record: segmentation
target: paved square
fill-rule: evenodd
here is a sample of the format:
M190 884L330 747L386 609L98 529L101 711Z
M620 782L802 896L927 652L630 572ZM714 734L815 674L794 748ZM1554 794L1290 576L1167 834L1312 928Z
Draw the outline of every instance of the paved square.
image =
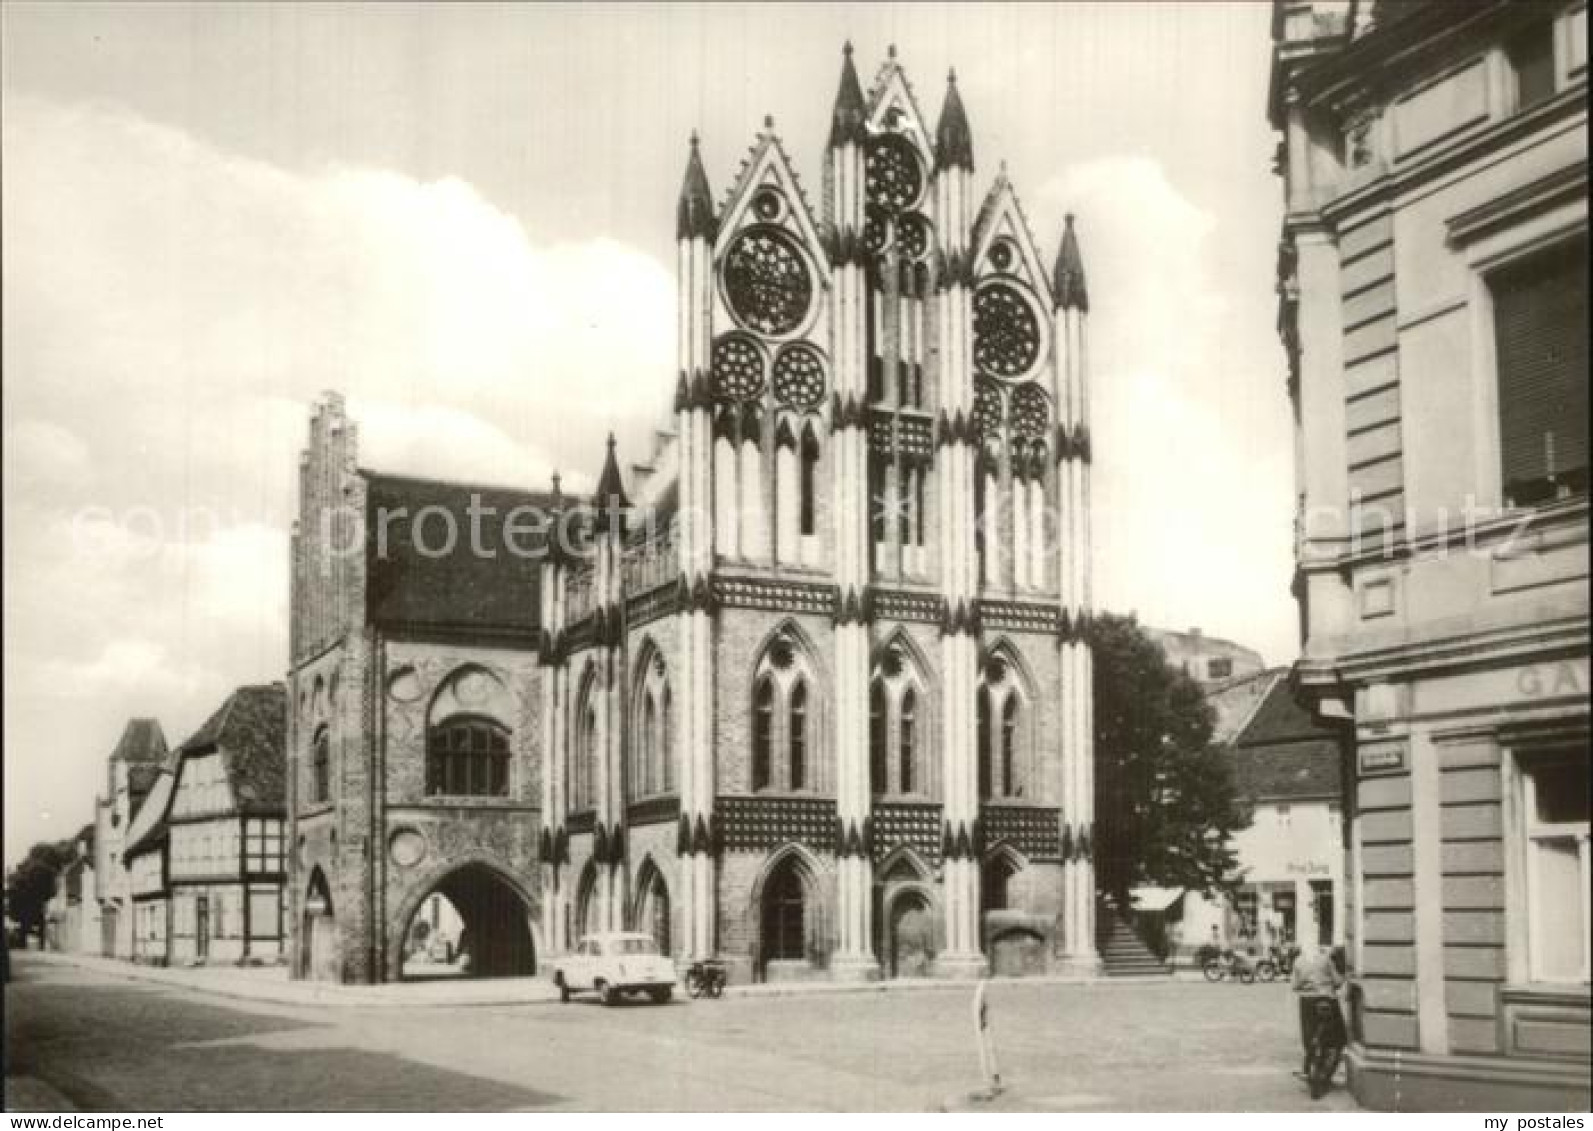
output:
M821 994L606 1008L593 1004L395 1009L289 1007L231 1001L16 956L16 981L6 987L7 1074L40 1080L85 1110L932 1110L978 1086L968 986L877 993ZM1078 985L992 984L987 997L1001 1066L1016 1104L1060 1110L1350 1110L1355 1106L1341 1087L1316 1105L1290 1073L1297 1065L1294 1005L1285 987L1182 982Z

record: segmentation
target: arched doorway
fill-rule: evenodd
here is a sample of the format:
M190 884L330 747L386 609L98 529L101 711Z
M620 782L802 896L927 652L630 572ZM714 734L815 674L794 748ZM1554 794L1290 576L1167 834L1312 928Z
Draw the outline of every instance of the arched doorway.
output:
M649 861L644 865L638 880L638 890L633 917L634 929L651 935L663 955L671 955L671 907L668 889L660 872Z
M448 897L440 889L426 896L412 918L403 940L402 977L406 980L420 980L464 975L470 972L468 962L461 962L461 944L464 934L463 916Z
M300 953L300 976L314 980L339 981L337 927L334 906L326 878L321 868L317 867L311 873L303 904L302 947Z
M413 938L417 919L442 906L431 898L439 894L452 908L458 924L458 937L453 942L458 971L473 977L530 976L536 972L535 946L530 925L534 910L520 892L498 870L481 863L469 863L445 875L419 900L405 925L404 939ZM399 974L404 973L401 960Z
M1011 880L1019 870L1018 863L1003 851L988 858L983 864L981 874L981 907L983 912L1001 911L1011 907Z
M928 976L934 956L933 939L933 917L928 899L921 891L909 890L899 895L891 904L889 920L889 968L891 978Z
M795 858L786 858L769 876L763 888L761 914L761 955L764 977L769 976L771 966L784 963L805 963L807 958L807 889Z

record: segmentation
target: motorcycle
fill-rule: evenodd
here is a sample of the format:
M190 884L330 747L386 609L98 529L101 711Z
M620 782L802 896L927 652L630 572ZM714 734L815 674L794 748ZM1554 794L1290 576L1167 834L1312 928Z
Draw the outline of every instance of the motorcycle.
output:
M718 998L722 995L727 981L727 973L724 963L714 960L695 961L689 968L686 975L686 989L689 996L694 999L703 997Z
M1202 968L1205 979L1210 982L1220 982L1230 977L1242 984L1252 984L1257 980L1258 966L1245 955L1231 950L1222 950L1204 961Z

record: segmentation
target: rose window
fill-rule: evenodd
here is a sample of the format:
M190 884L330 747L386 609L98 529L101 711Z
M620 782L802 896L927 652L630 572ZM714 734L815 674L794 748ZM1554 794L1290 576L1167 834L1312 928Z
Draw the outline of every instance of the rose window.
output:
M910 142L900 135L887 134L876 137L870 142L866 158L865 176L868 199L893 212L908 208L917 201L923 189L923 176L917 154Z
M998 435L1001 425L1003 413L1001 393L995 386L987 382L980 382L976 388L972 414L972 418L976 431L981 439L989 439Z
M1040 329L1033 309L1016 288L1004 283L992 283L982 287L975 293L973 306L974 360L980 372L1006 379L1021 378L1035 367L1040 352Z
M901 255L906 259L915 261L924 258L930 247L930 229L928 221L919 213L909 213L898 218L896 222L897 242Z
M749 399L758 395L764 386L764 362L761 352L755 343L741 336L731 335L720 338L714 345L712 355L712 372L714 391L720 397L734 399Z
M1036 385L1030 384L1017 388L1012 397L1011 414L1014 431L1021 436L1029 438L1043 437L1046 433L1050 414L1048 400L1043 390Z
M738 236L726 254L723 276L727 302L738 321L749 328L768 335L786 335L798 329L806 318L813 301L814 285L807 262L790 237L776 228L754 228Z
M752 209L755 215L762 221L772 221L778 219L783 210L782 202L780 196L772 190L762 190L753 198Z
M782 349L775 362L773 376L773 391L781 403L800 410L813 410L821 404L825 393L823 366L817 351L813 347L797 342Z

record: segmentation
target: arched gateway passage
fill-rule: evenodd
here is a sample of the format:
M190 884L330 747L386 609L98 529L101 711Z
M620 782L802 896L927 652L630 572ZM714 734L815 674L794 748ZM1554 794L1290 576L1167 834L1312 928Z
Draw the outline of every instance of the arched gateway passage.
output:
M417 934L418 922L437 908L433 895L440 895L451 907L457 923L457 938L451 940L454 960L459 972L472 977L532 976L536 971L535 945L530 925L534 910L520 891L496 870L482 863L470 863L442 876L417 902L406 921L404 939L411 939ZM401 960L396 976L406 975Z

